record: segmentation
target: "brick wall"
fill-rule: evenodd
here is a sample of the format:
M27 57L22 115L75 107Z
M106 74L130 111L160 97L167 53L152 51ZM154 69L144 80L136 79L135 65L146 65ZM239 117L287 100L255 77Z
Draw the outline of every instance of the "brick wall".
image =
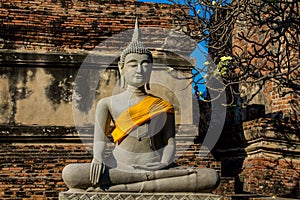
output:
M92 157L91 150L91 140L86 141L90 143L83 144L78 137L74 136L68 139L62 136L54 138L55 137L43 138L21 142L16 138L10 138L15 141L8 142L8 141L0 143L0 154L1 158L0 163L0 199L58 199L58 193L62 191L67 191L68 189L62 180L61 173L64 167L71 163L86 163L91 162ZM194 144L188 147L179 141L177 153L177 158L176 163L181 166L198 167L210 167L220 172L221 166L220 162L216 161L207 150L200 151L201 145ZM234 194L234 180L222 178L220 187L213 193L222 194Z
M182 166L188 166L200 168L210 168L214 169L220 173L221 173L221 162L216 160L213 156L208 149L201 147L201 144L194 144L186 146L182 144L179 143L182 141L178 141L177 148L177 153L178 157L175 162L179 165ZM181 148L186 150L182 151L180 150Z
M278 159L256 158L251 159L247 159L244 163L243 167L243 171L240 175L241 180L245 182L244 186L244 190L257 194L281 196L289 197L300 198L299 182L300 174L300 162L287 159Z
M278 80L271 79L264 82L260 82L250 85L251 84L240 85L241 97L242 100L250 99L253 94L257 93L246 108L241 110L243 122L241 120L245 144L245 150L246 156L244 159L240 175L240 180L243 185L243 191L255 194L295 197L299 198L299 165L300 161L299 146L299 97L295 88L294 94L288 94L292 89L278 86L285 80L277 79ZM274 28L272 31L265 17L268 17L266 12L262 12L260 17L264 22L256 26L249 22L249 15L261 13L254 13L250 3L245 6L245 12L240 14L234 28L232 41L233 47L233 54L241 56L244 52L246 57L249 56L248 63L242 66L241 70L246 69L259 76L265 76L272 73L269 72L276 67L276 59L270 55L267 51L276 50L280 44L282 56L287 43L274 41L267 43L265 42L272 36L278 34ZM290 59L291 63L299 62L299 53L296 48L290 51ZM243 40L240 36L244 34L249 41L254 40L256 44ZM279 66L285 66L286 59L279 61ZM259 43L268 45L259 51ZM268 9L268 4L264 4L260 9ZM254 5L260 5L261 1L253 1ZM287 70L282 67L282 72L287 74ZM287 33L286 37L291 37Z
M54 144L48 143L41 144L42 140L37 143L1 143L0 153L1 157L0 164L1 168L0 173L0 195L1 199L58 199L58 192L67 190L67 189L61 177L62 170L68 163L90 162L92 157L86 149L84 145L79 143L75 144L70 144L66 143L60 144Z
M71 49L90 50L94 48L98 44L112 35L121 31L134 27L135 16L139 16L139 22L141 27L146 26L172 28L172 19L169 12L173 12L177 9L171 5L148 3L141 3L134 0L123 1L123 0L84 1L76 0L72 1L64 0L37 0L39 1L3 0L0 5L0 33L1 47L5 49L39 50L52 51L66 51Z

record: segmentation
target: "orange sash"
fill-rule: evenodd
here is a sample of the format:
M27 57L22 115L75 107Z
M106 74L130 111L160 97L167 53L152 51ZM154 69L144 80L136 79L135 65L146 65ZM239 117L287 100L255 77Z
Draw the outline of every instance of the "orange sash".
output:
M140 125L144 124L152 118L162 113L174 113L174 110L172 105L168 102L160 98L155 97L151 96L147 96L146 98L126 110L119 115L115 122L116 128L113 130L112 135L114 142L119 142L123 140L130 132L132 130Z

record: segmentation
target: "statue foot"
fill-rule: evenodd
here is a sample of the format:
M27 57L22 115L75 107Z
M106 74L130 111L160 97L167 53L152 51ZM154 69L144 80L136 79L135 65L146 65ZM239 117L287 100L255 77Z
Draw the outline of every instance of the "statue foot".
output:
M87 188L86 192L92 192L96 189L94 187L91 187Z
M101 189L103 188L97 187L95 190L95 192L104 192L106 190Z
M95 187L90 187L85 191L88 192L102 192L106 191L101 188L99 187L93 188Z

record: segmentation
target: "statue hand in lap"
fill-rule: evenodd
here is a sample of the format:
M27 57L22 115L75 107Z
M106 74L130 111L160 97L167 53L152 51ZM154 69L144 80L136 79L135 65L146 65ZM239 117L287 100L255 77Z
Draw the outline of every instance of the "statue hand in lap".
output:
M101 99L97 104L95 116L95 121L93 151L93 159L91 163L83 164L72 164L67 166L63 171L63 178L70 190L75 189L85 189L94 186L113 192L208 192L215 188L218 184L219 178L218 174L212 169L200 169L174 168L170 167L174 160L176 144L175 143L175 119L173 106L169 103L161 98L150 95L145 91L149 89L149 82L152 69L152 54L143 44L140 39L140 34L136 21L136 26L132 41L122 53L118 67L121 75L121 85L125 89L122 93ZM108 134L112 135L115 143L115 147L108 158L104 158L104 153ZM115 124L115 128L111 134L109 128L112 120Z
M105 169L105 164L101 161L100 161L95 158L94 157L91 163L90 176L90 180L93 186L94 185L95 185L100 182L100 180L103 173L104 175Z
M103 154L106 144L104 141L98 141L94 142L94 147L93 149L95 153L94 154L93 160L92 160L90 168L90 180L93 186L100 182L101 176L104 174L105 170L105 165L103 162Z

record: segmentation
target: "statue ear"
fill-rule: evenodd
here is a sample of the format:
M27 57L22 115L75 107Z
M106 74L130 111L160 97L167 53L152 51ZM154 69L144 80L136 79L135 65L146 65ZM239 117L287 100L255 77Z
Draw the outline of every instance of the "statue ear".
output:
M122 76L123 66L121 61L119 61L118 64L118 68L121 76Z
M121 61L118 62L118 67L120 74L120 78L119 83L121 88L124 89L125 87L125 80L123 74L123 67L125 66L123 66Z
M145 84L146 90L150 90L150 84L148 83Z

